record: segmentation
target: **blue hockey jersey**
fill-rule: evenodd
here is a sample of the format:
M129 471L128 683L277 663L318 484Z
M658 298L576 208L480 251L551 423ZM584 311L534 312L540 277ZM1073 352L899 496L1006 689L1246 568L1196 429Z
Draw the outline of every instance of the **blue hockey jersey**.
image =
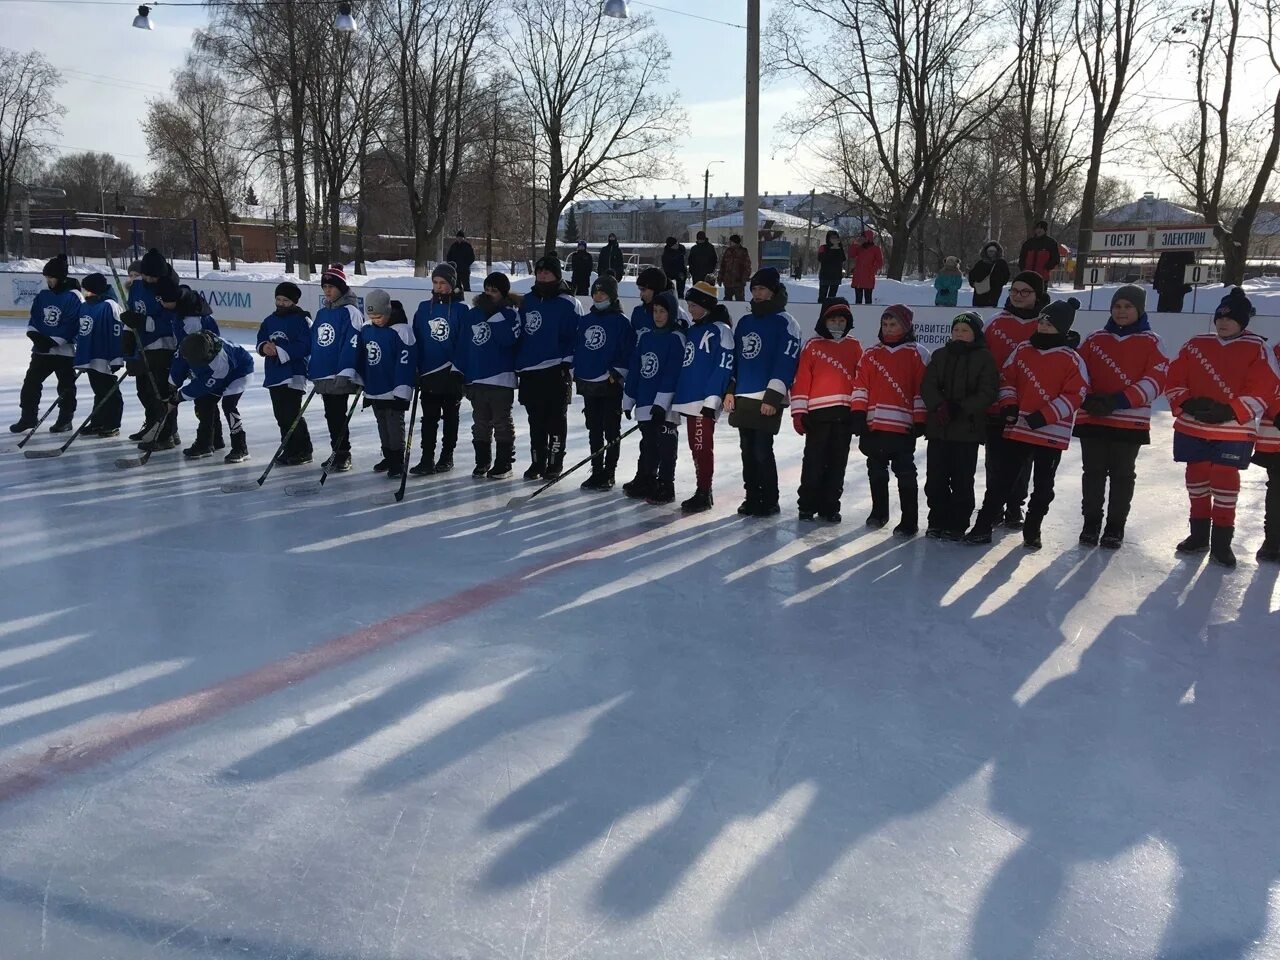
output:
M475 305L464 320L455 365L463 372L466 384L482 384L512 388L516 387L516 352L519 339L519 295L512 294L500 303L494 303L483 295L476 298Z
M76 340L79 329L79 319L84 297L78 286L73 286L64 281L57 289L42 289L34 298L30 311L28 329L49 338L55 345L47 349L32 345L32 354L74 357L76 350Z
M382 328L368 322L358 331L359 347L357 371L364 386L366 400L411 399L417 374L415 339L411 324L397 323Z
M620 308L611 310L591 310L578 318L573 364L576 380L587 382L604 382L612 372L618 381L625 381L635 345L635 339L630 323Z
M113 299L103 297L87 299L81 307L78 334L75 345L75 364L78 369L85 369L103 373L113 373L123 362L121 339L123 327L120 305Z
M131 283L128 290L128 300L127 309L146 316L146 322L136 331L140 350L159 350L171 352L177 349L177 339L173 333L172 314L164 309L158 297L143 279L138 278Z
M458 341L469 311L464 301L464 295L460 292L445 300L434 297L419 304L413 318L413 332L416 343L418 374L422 375L453 369Z
M654 329L642 334L637 342L632 363L625 381L623 403L624 410L634 410L636 419L641 422L651 418L653 407L661 408L667 421L676 421L679 417L671 410L685 354L685 335L669 326L660 330Z
M641 303L632 309L631 323L635 336L638 340L640 335L653 329L653 317L652 304ZM677 307L679 320L683 321L686 327L692 322L684 303L680 302Z
M276 356L264 356L264 386L268 388L283 386L302 391L306 390L309 357L312 346L310 315L299 307L295 306L284 311L277 310L263 320L257 334L257 352L262 355L262 346L269 341L276 347Z
M354 294L347 292L333 303L319 309L311 328L311 347L308 373L311 380L317 382L341 376L360 384L358 369L360 356L359 331L366 323Z
M800 331L795 320L783 310L773 309L756 313L749 313L740 318L734 332L735 342L734 370L735 374L734 395L758 399L783 406L788 403L788 393L795 377L801 345Z
M542 369L572 363L578 318L582 313L582 306L577 298L567 293L557 293L547 298L532 292L524 295L520 309L520 332L516 358L518 370L522 372Z
M173 311L167 311L174 337L179 345L185 336L203 331L207 331L220 337L220 331L207 303L199 293L184 286L176 307Z
M248 386L248 381L255 368L252 354L242 346L219 339L220 349L209 364L192 366L177 353L171 366L170 379L173 386L178 388L177 396L179 400L195 400L205 396L221 397L242 394Z
M735 341L730 325L722 319L713 319L714 313L706 316L687 331L682 368L676 390L674 407L677 412L691 416L699 416L703 407L718 411L733 375ZM723 313L727 318L727 312L718 307L716 313Z

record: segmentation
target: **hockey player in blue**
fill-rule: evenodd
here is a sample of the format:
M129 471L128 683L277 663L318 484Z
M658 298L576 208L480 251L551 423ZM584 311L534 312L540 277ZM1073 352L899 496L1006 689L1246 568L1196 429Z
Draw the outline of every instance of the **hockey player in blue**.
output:
M465 294L459 287L456 269L451 263L440 263L432 272L433 296L419 305L413 318L413 331L416 342L420 401L422 410L421 459L409 472L416 476L447 472L453 468L453 456L458 436L459 412L464 393L463 377L454 363L458 345L469 309L465 302ZM437 431L443 419L443 427L439 460L435 456Z
M631 322L635 338L653 328L652 311L652 303L656 294L666 290L675 291L676 287L663 270L656 267L648 267L639 272L635 281L641 303L634 307L631 314ZM677 318L687 326L690 321L690 316L680 304Z
M289 437L279 461L288 466L311 463L313 455L312 443L305 418L300 417L304 395L307 390L308 359L311 351L311 315L298 305L302 297L300 287L286 280L275 287L275 311L261 322L257 335L257 353L264 358L264 387L268 388L282 443ZM296 419L298 424L290 435L290 429Z
M369 321L359 329L359 352L357 369L365 388L364 405L374 408L384 459L373 467L375 472L385 471L390 479L399 479L404 469L405 413L410 407L417 374L417 366L414 333L401 304L383 290L375 288L364 295L365 310Z
M562 279L561 264L556 256L548 255L536 262L534 287L523 299L520 311L521 331L517 354L517 368L519 375L519 401L526 409L529 425L532 464L524 474L526 480L557 479L563 466L567 433L567 411L572 389L572 365L578 318L582 313L582 306Z
M138 350L126 350L133 366L138 398L144 409L144 425L128 439L142 443L142 449L165 450L180 444L176 419L169 416L171 393L169 386L169 372L178 341L174 334L171 315L160 303L157 288L161 281L170 281L176 286L180 281L173 268L154 247L128 268L131 281L122 319L129 331L125 339L134 341Z
M90 423L82 429L81 436L109 438L118 436L123 412L123 401L114 375L123 365L121 308L115 299L106 278L100 272L85 276L81 284L85 299L81 307L75 361L76 369L85 371L94 394L95 412Z
M606 491L614 487L620 445L616 443L621 431L623 386L635 344L634 333L618 299L618 286L611 274L605 273L597 278L591 289L592 306L589 313L579 318L574 358L574 371L578 392L584 399L584 412L590 447L593 453L591 474L581 485L581 490Z
M185 285L180 284L171 276L163 276L153 286L164 313L162 319L166 317L176 340L180 344L185 337L193 333L207 332L220 337L220 331L203 296ZM225 445L221 417L209 417L213 424L213 450L222 450ZM176 366L178 358L175 353L167 376L171 384L181 385L186 374ZM178 429L176 415L171 419L176 436Z
M20 419L9 427L12 433L26 432L36 426L43 385L50 375L56 376L59 412L57 420L49 432L60 433L71 429L76 406L74 355L81 306L83 298L77 281L69 277L66 256L58 255L45 264L43 271L46 288L38 293L32 303L27 331L27 336L33 343L29 366L20 391Z
M801 345L799 326L786 310L788 295L776 268L762 268L750 280L752 300L749 313L740 319L735 329L735 383L725 399L725 409L730 415L730 424L739 430L743 465L743 479L746 496L738 511L740 515L767 516L779 513L778 475L772 444L782 422L782 411L789 403L789 390L795 378Z
M503 273L494 273L485 278L483 293L475 298L474 306L467 316L459 343L457 364L464 374L466 394L472 405L472 432L475 455L474 478L505 479L511 477L515 454L515 437L512 413L516 383L516 353L519 337L519 308L522 302L519 295L511 293L509 279Z
M215 449L215 425L220 427L219 401L231 435L231 449L224 458L224 463L235 464L249 460L246 432L237 407L255 367L253 357L244 347L224 340L208 329L183 336L171 370L171 385L176 390L174 405L183 400L193 400L197 418L196 443L182 451L188 459L202 459L211 456Z
M633 362L627 374L624 392L624 410L630 418L634 414L640 426L641 438L636 477L623 486L624 494L633 499L646 499L649 504L670 504L674 499L674 478L678 441L678 415L673 408L675 394L685 354L685 338L681 330L675 291L666 290L657 294L653 301L653 329L641 335L635 349Z
M712 485L714 462L714 433L717 417L733 375L734 342L731 319L726 308L718 302L716 286L703 280L690 287L685 297L694 322L687 332L684 363L677 386L674 410L686 418L689 448L694 461L697 484L694 495L680 504L683 512L702 512L713 506Z
M331 474L352 470L351 448L349 436L347 398L359 390L361 382L356 369L359 358L359 330L364 324L364 317L355 294L349 289L342 264L330 264L322 274L320 283L325 305L318 311L311 329L311 343L308 375L323 401L324 413L330 439L331 454L324 465Z

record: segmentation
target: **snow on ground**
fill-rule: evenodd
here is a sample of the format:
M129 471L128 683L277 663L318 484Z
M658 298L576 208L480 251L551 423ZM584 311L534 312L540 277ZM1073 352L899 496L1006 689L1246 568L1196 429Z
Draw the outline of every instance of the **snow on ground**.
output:
M1027 554L1010 534L988 550L899 538L861 526L868 504L862 458L852 455L841 526L799 525L791 508L802 444L788 429L777 441L787 511L769 521L736 517L739 470L734 431L720 427L715 511L698 517L577 490L576 476L517 513L504 508L525 483L472 481L465 438L454 473L412 481L403 505L372 504L391 484L369 473L377 440L370 415L355 419L356 472L332 478L319 498L286 497L284 486L315 481L319 467L277 469L259 493L221 494L220 483L258 475L277 436L265 391L255 387L243 403L254 460L242 468L161 453L143 470L116 470L125 442L80 440L58 461L0 455L0 842L0 955L85 960L155 958L785 958L1046 960L1261 959L1280 956L1280 814L1278 570L1256 567L1263 475L1247 470L1241 497L1241 568L1231 573L1173 556L1186 511L1164 412L1144 453L1129 541L1118 554L1076 547L1079 456L1065 454L1041 553ZM0 406L12 414L26 355L20 322L0 323ZM574 406L570 455L585 451L580 407ZM689 457L681 450L678 492L692 489ZM126 427L141 420L129 383ZM318 441L326 430L314 405L307 416ZM627 440L621 472L629 476L636 446Z

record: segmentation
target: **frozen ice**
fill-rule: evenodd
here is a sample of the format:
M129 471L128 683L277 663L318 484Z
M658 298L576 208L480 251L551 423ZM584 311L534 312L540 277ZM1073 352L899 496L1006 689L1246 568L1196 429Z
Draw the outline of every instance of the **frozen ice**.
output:
M1276 883L1280 862L1280 591L1275 567L1257 567L1263 474L1244 473L1235 572L1173 557L1187 509L1163 411L1143 452L1128 543L1117 553L1078 548L1078 454L1066 453L1039 554L1008 533L989 550L898 538L861 526L868 504L862 458L851 456L842 526L737 517L737 437L719 427L715 511L699 516L577 490L578 474L514 513L504 503L531 485L470 479L467 411L454 472L411 482L403 505L372 504L391 484L371 473L377 435L369 414L356 415L354 472L331 478L317 498L286 497L284 486L315 480L320 466L276 469L260 493L221 494L221 483L258 476L278 439L265 390L254 387L243 403L253 460L240 468L159 453L143 470L116 470L125 442L81 439L59 460L0 459L0 959L9 960L508 958L891 958L895 960L1266 960L1280 956ZM0 322L0 397L13 415L27 351L20 321ZM786 430L777 443L786 503L799 475L800 440ZM571 411L570 462L586 454L580 406ZM692 491L691 461L682 449L676 492ZM318 448L326 430L316 403L307 414ZM126 429L141 420L127 380Z

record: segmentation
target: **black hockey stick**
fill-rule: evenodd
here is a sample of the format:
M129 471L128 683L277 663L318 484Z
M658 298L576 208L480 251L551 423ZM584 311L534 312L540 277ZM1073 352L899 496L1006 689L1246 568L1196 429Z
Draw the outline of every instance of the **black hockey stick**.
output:
M140 458L120 458L115 461L116 468L125 469L144 466L149 460L157 448L159 439L171 417L176 417L178 408L176 403L168 405L165 416L160 423L147 449Z
M223 493L241 492L249 492L262 487L277 461L282 455L289 440L302 419L308 406L315 394L314 386L304 401L299 413L294 419L281 442L276 452L259 478L255 481L244 481L220 485Z
M95 404L89 415L62 445L58 448L50 450L30 450L24 451L24 457L31 459L42 459L59 457L64 453L90 422L103 404L118 392L122 383L129 375L127 369L122 372L108 392Z
M22 449L48 417L59 405L59 400L55 399L38 421L16 445L16 447L7 449L5 452L11 452L17 449ZM76 371L76 378L78 381L81 371Z
M507 509L515 509L521 507L580 468L592 461L592 459L620 442L639 428L641 424L637 423L608 443L553 479L543 485L529 495L512 498L507 504Z
M408 473L408 462L410 455L419 395L419 387L415 385L412 397L410 415L402 449L402 470L398 490L389 498L385 495L376 495L372 500L379 505L387 505L401 502L405 495Z
M329 466L338 455L336 450L332 457L326 461L322 468L322 473L317 483L301 485L286 486L285 491L286 495L295 496L305 496L319 493L322 489L329 474ZM346 444L349 450L350 444L350 423L357 408L363 389L358 389L352 400L346 419Z

